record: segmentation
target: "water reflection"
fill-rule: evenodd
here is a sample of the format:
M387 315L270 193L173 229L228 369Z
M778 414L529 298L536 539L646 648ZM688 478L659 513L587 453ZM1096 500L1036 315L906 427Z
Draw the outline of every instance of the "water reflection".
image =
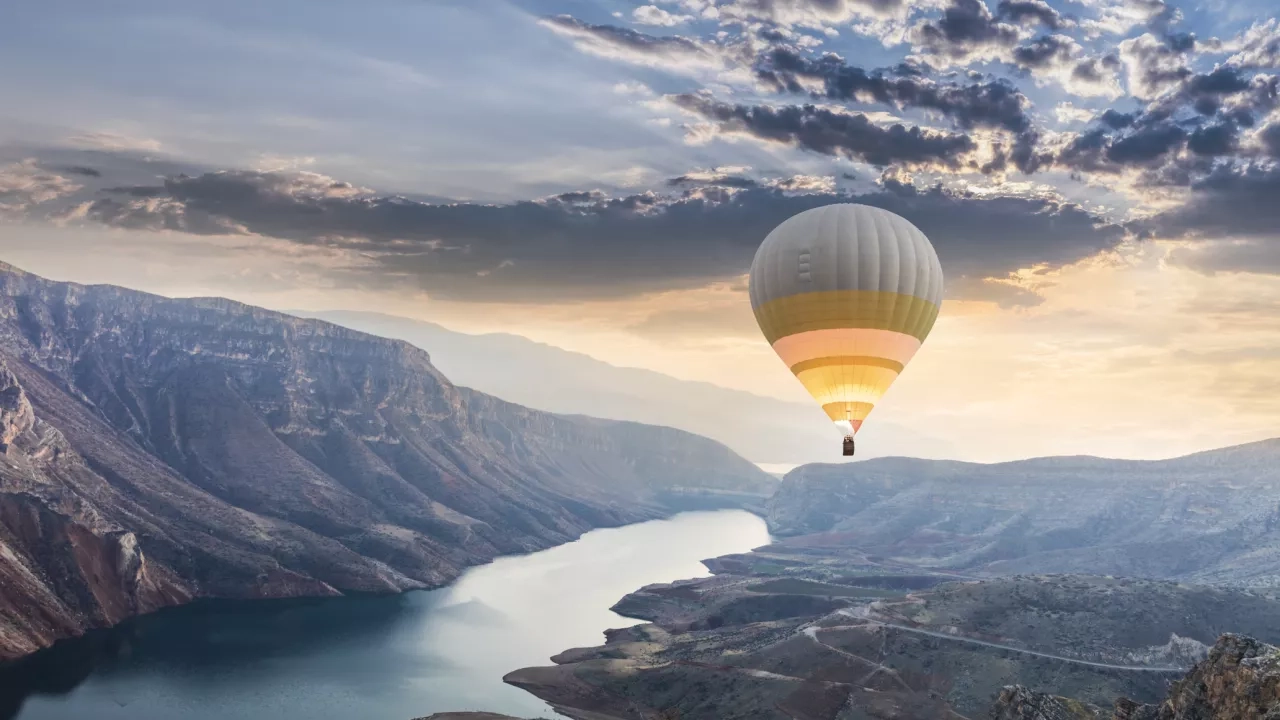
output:
M531 696L501 683L501 675L521 666L546 663L549 656L570 647L600 643L603 630L633 623L607 610L621 595L645 584L705 574L698 560L765 544L768 536L760 519L740 511L688 513L671 520L593 532L574 543L527 556L506 558L470 571L447 589L401 595L297 601L211 602L165 611L56 646L0 673L0 718L28 720L112 719L147 720L218 720L272 718L358 718L404 720L442 710L486 710L527 716L552 716L549 708Z

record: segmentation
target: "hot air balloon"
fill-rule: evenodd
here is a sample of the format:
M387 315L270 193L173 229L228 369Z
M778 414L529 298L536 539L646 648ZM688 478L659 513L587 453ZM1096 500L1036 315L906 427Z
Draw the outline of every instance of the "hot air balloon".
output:
M843 455L854 454L854 437L878 401L916 353L937 319L943 288L943 272L935 250L923 233L904 218L882 209L856 204L836 204L803 211L780 224L766 237L756 254L749 274L749 293L754 314L767 341L844 435Z

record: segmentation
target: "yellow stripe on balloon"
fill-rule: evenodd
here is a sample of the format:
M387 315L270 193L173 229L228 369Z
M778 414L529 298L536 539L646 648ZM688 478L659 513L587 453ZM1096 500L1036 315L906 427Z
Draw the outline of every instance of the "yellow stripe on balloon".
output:
M828 366L796 372L796 376L812 396L822 405L834 402L861 402L873 404L879 400L898 376L898 371L885 368L870 366L856 366L841 368ZM852 368L853 372L846 372Z
M909 335L921 341L927 336L937 317L939 308L935 303L915 296L892 292L860 290L833 290L802 293L779 298L764 303L755 309L755 315L766 338L771 344L786 336L809 331L843 328L866 328L892 331Z
M904 368L904 364L895 360L872 356L844 355L835 355L815 358L797 363L790 368L792 372L798 374L804 371L824 367L844 367L869 366L892 370L896 373L901 373Z

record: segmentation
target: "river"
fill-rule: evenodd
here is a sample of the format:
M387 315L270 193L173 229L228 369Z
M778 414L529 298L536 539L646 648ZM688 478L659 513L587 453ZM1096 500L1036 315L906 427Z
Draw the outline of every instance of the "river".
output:
M500 681L504 674L520 667L549 664L549 656L572 647L601 644L603 630L637 624L607 609L625 594L646 584L707 575L701 559L748 550L769 542L763 520L743 511L688 512L666 520L590 532L575 542L533 554L503 558L470 570L447 588L396 595L299 601L205 602L161 612L60 644L15 668L0 671L0 720L295 720L406 720L445 710L483 710L527 717L556 717L547 704Z

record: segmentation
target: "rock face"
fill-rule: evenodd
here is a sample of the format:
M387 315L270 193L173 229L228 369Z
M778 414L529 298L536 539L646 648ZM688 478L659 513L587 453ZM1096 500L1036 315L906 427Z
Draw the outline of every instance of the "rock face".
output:
M1100 708L1071 699L1032 691L1022 686L1009 686L1002 689L990 714L991 720L1102 720L1103 712Z
M1280 720L1280 649L1245 636L1228 634L1220 638L1204 661L1199 664L1183 679L1174 684L1167 699L1156 708L1140 709L1155 720Z
M800 541L812 546L841 546L931 569L947 569L982 575L1025 573L1084 573L1186 580L1191 582L1273 586L1280 582L1280 443L1279 439L1162 461L1128 461L1081 457L1047 458L991 465L891 458L841 465L808 465L789 473L768 506L770 528L777 535L822 534Z
M1174 682L1164 702L1157 704L1143 704L1124 698L1115 701L1113 712L1105 713L1098 708L1078 701L1031 691L1019 685L1002 691L989 717L995 720L1104 720L1280 720L1280 649L1238 634L1223 634L1202 661L1182 679Z
M537 550L572 539L589 529L657 517L688 506L739 506L763 501L774 480L719 444L677 430L532 411L452 384L433 368L426 353L409 345L218 299L173 300L117 288L51 282L0 264L0 587L0 658L17 656L88 628L198 597L276 597L395 591L447 583L464 568L502 554Z

